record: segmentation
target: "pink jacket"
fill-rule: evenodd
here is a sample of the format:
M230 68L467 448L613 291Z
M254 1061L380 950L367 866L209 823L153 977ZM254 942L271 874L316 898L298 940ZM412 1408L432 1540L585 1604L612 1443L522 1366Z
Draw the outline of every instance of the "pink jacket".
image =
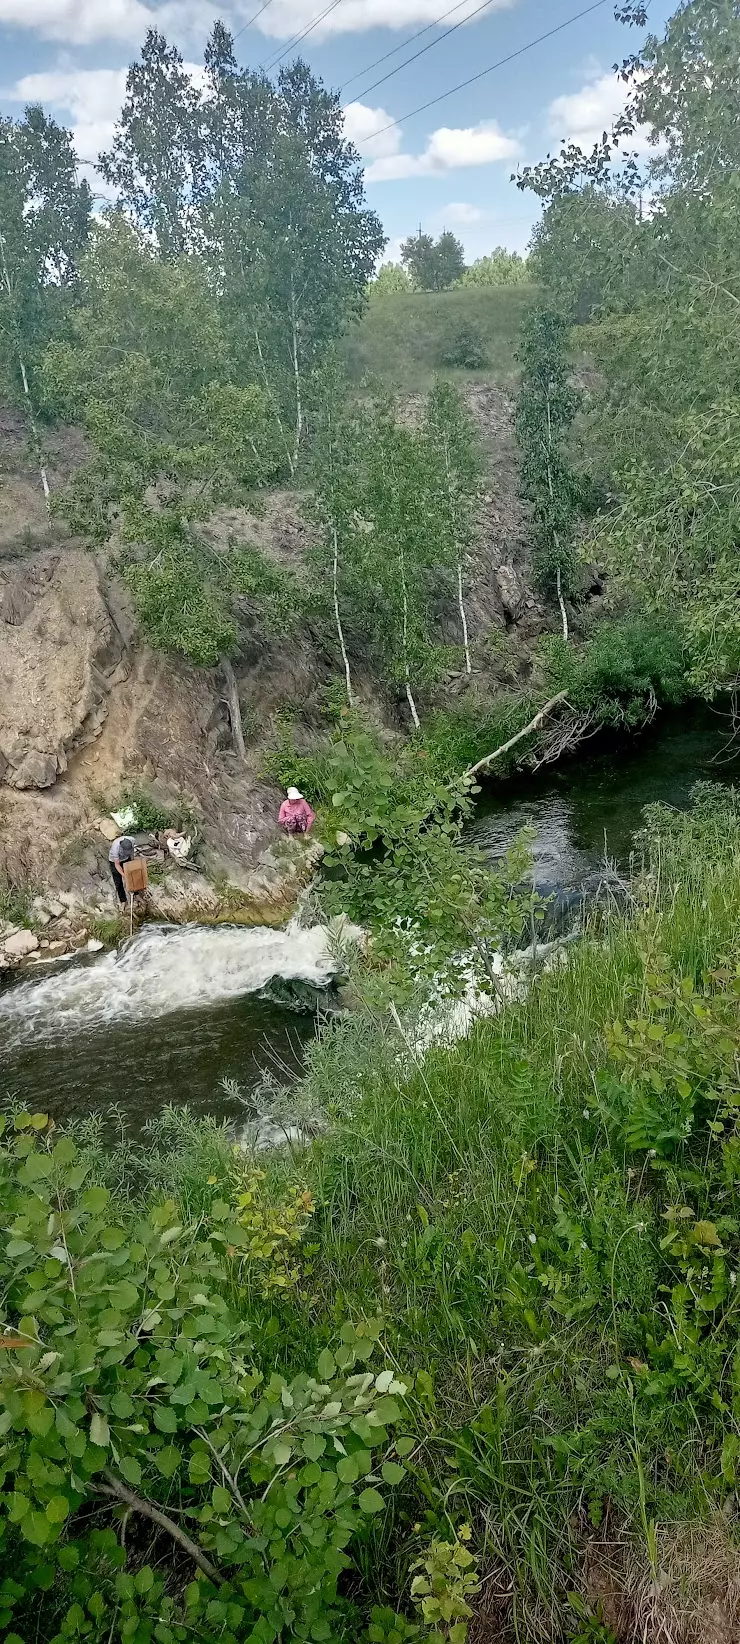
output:
M279 815L279 823L288 833L308 833L315 820L315 814L306 800L302 798L294 801L286 799L281 805Z

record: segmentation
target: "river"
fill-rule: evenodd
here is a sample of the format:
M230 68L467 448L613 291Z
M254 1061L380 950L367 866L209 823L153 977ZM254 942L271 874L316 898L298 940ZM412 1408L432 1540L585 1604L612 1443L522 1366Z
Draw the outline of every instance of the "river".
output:
M261 995L272 976L282 975L321 986L330 972L326 953L312 932L148 926L118 953L42 972L0 992L0 1099L17 1098L32 1110L52 1112L57 1118L108 1110L115 1103L135 1130L169 1102L237 1121L245 1111L230 1082L235 1080L247 1100L266 1072L283 1085L294 1079L302 1064L306 1044L315 1031L313 1016L295 1013ZM492 785L481 798L468 834L494 860L524 825L534 826L534 878L539 888L573 900L607 857L626 870L644 805L657 800L683 807L696 780L736 780L739 762L723 759L727 721L703 708L665 716L644 735L614 743L589 744L580 757L511 784Z

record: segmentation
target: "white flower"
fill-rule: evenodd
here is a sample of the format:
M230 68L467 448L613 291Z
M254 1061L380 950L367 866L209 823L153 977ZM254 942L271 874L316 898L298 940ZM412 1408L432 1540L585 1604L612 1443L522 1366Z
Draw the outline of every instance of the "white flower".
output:
M587 1107L583 1111L583 1115L584 1119L589 1120L590 1118L590 1111Z
M737 1279L737 1275L734 1271L729 1274L730 1285L733 1287L736 1285Z
M528 1235L530 1245L535 1245L537 1241L537 1235L533 1232Z

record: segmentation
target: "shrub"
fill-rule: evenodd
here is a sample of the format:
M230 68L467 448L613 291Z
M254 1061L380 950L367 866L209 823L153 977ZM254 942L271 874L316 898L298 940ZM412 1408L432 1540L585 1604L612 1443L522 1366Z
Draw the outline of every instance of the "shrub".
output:
M464 324L444 341L440 349L439 364L444 367L471 370L483 369L489 364L489 360L484 341L479 331L470 324Z
M379 1323L344 1324L336 1351L322 1350L315 1374L262 1376L255 1368L249 1319L239 1306L247 1273L258 1267L268 1288L291 1282L293 1229L311 1208L289 1194L283 1216L266 1211L259 1177L245 1164L214 1192L206 1215L188 1219L173 1200L133 1207L90 1182L90 1165L69 1136L58 1139L44 1116L18 1113L0 1144L2 1339L0 1394L0 1540L2 1625L61 1639L149 1638L168 1644L194 1636L227 1644L287 1636L338 1641L353 1607L339 1594L339 1578L350 1563L349 1546L385 1507L383 1489L404 1479L403 1455L413 1442L388 1436L401 1425L406 1385L390 1370L370 1370L381 1329ZM159 1532L154 1567L141 1561L135 1536L118 1538L114 1531L121 1509ZM168 1552L169 1577L163 1581L159 1565Z

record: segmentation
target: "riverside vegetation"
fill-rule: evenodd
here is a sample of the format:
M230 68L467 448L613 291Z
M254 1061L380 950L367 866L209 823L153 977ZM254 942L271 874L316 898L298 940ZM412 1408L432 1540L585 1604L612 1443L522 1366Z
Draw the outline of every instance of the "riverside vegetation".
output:
M149 32L104 169L121 206L95 225L68 137L37 109L3 128L2 371L23 402L42 470L44 418L73 417L86 429L86 462L52 504L93 544L110 540L149 641L207 667L237 660L245 624L288 633L310 618L337 670L323 735L284 714L269 765L315 798L328 854L318 896L369 926L372 946L352 977L357 1009L319 1035L294 1104L316 1139L257 1170L217 1126L167 1112L138 1147L87 1124L61 1137L43 1114L9 1113L0 1145L2 1224L0 1619L6 1644L44 1640L387 1644L417 1641L706 1639L709 1623L736 1629L740 1367L737 1359L740 805L735 792L700 788L688 813L648 812L626 910L601 911L559 961L532 968L526 992L500 1000L498 952L518 946L541 912L523 886L526 838L493 874L462 841L480 764L553 759L600 727L644 725L661 705L734 692L740 655L737 586L738 9L734 0L687 0L625 65L629 111L590 157L571 149L520 176L546 203L527 271L539 284L507 293L508 314L526 309L517 418L522 491L533 509L535 576L553 614L522 691L440 707L439 682L479 665L466 620L480 468L471 422L455 382L434 382L413 418L377 383L359 398L347 390L339 363L383 240L333 97L298 63L271 82L237 68L228 33L218 24L206 51L207 98L160 34ZM297 572L237 541L216 549L204 528L216 502L242 502L287 479L304 485L317 545ZM425 1012L437 1015L473 988L502 1007L454 1048L421 1051ZM607 614L592 627L582 611L589 561L609 570ZM367 670L394 717L393 733L360 711L357 677ZM439 645L433 614L442 595L459 618L457 646ZM623 149L639 126L657 140L644 169ZM644 7L622 0L622 21L643 29ZM379 291L370 306L405 304L420 298ZM139 118L144 106L161 111L162 132Z

